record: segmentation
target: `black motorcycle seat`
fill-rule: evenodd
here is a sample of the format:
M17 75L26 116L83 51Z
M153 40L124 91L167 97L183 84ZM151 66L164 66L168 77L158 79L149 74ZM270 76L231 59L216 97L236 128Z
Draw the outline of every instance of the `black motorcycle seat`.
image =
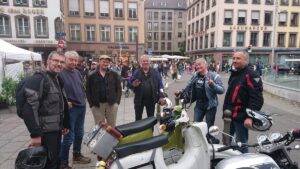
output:
M150 138L136 142L122 145L120 145L114 148L114 150L116 153L118 158L122 158L127 156L133 154L149 150L160 147L168 143L168 139L166 135L161 135L157 136L154 136Z
M116 129L125 137L131 134L137 133L142 131L153 127L157 122L157 121L156 117L151 117L147 118L133 122L126 124L117 126Z

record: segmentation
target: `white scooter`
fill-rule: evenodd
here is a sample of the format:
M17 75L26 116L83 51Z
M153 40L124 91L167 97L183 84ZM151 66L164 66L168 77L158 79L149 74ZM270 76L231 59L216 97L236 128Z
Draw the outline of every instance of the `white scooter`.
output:
M206 122L190 123L186 110L182 108L180 118L176 119L175 125L181 125L182 127L181 131L184 141L184 152L177 162L168 165L165 163L162 146L168 143L168 137L165 135L158 135L144 140L112 147L111 152L105 154L110 154L97 164L97 168L109 168L113 169L134 168L148 168L171 169L175 168L194 169L202 168L207 169L211 168L211 161L215 160L219 161L226 158L242 154L238 151L229 150L218 153L213 150L224 145L213 145L213 148L207 141L206 136L208 132ZM93 145L88 144L92 151L103 158L103 154L111 143L118 142L115 138L114 141L103 141L108 140L106 136L109 135L105 130L100 130L101 132L97 134L97 143L93 142ZM98 146L103 148L101 150L96 148L99 143L101 145L106 144L106 146Z

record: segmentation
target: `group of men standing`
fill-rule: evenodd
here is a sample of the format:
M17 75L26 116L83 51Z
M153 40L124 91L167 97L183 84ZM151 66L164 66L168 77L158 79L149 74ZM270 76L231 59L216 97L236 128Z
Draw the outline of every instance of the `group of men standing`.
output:
M53 52L48 56L47 65L45 72L36 74L30 77L24 84L24 95L26 102L23 109L24 119L26 125L30 133L32 146L44 146L48 151L48 159L46 168L51 169L69 169L69 150L73 143L73 163L90 163L91 159L83 156L81 153L81 147L84 131L84 124L86 109L86 97L91 109L96 124L99 121L105 121L115 127L118 107L122 95L121 76L116 72L108 68L112 58L106 55L100 55L98 66L86 77L86 85L83 84L82 78L80 72L75 68L79 57L78 53L74 51L69 51L64 54ZM230 77L223 107L223 111L228 110L232 112L231 134L235 133L239 141L246 143L248 139L248 130L252 125L252 119L247 117L245 111L247 107L253 110L260 110L263 104L262 87L262 82L259 76L247 66L249 59L247 53L240 51L234 53L233 58L232 72ZM195 64L196 72L184 90L191 91L191 102L197 101L194 111L194 121L203 121L205 115L208 128L214 124L218 103L218 94L223 94L225 91L223 84L219 75L208 70L206 61L203 59L198 59ZM136 70L128 81L128 86L133 89L135 95L134 99L135 119L141 121L144 107L146 107L147 117L154 116L155 104L158 103L162 105L165 103L164 97L161 91L163 87L162 79L158 71L152 68L151 69L149 57L143 56L140 59L140 68ZM242 151L247 153L247 148Z

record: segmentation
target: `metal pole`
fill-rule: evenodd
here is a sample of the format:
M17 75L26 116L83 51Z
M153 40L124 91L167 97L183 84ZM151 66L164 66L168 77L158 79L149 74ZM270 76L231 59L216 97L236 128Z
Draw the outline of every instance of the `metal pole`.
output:
M278 6L278 0L274 0L274 8L273 23L272 41L272 51L271 64L271 68L272 70L274 65L275 67L276 66L275 69L276 69L275 73L274 71L275 77L277 74L277 70L276 68L277 66L277 64L275 62L275 50L276 34L276 26L277 22Z
M136 32L136 53L135 58L136 56L136 62L138 62L138 51L139 53L138 48L138 34Z

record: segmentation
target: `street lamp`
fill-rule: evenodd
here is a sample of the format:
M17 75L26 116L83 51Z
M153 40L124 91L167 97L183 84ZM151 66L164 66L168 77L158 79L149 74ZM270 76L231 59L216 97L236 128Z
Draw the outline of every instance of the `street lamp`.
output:
M278 0L274 0L274 9L273 24L272 40L272 50L271 65L271 70L273 69L273 65L276 66L275 69L277 66L275 63L275 43L276 39L275 41L276 31L277 18L278 8ZM275 75L277 75L277 72L275 72Z
M277 61L278 63L277 59L278 59L276 56L276 63L275 60L275 51L276 35L277 19L277 17L279 14L287 12L286 10L280 11L278 11L278 0L274 0L274 11L273 24L272 41L272 51L271 66L274 65L275 67L275 72L274 74L276 78L277 76L278 70L278 66ZM272 66L271 68L273 68Z

